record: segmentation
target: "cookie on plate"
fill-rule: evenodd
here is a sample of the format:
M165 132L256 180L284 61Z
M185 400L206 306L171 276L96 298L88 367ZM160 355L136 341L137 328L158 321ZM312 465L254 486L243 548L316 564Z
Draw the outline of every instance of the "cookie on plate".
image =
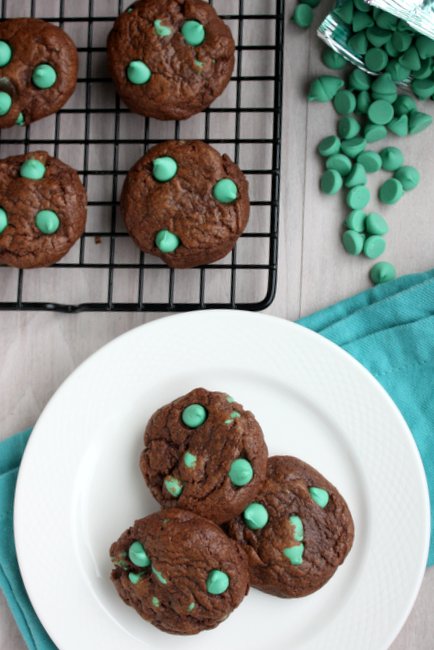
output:
M242 514L227 524L226 529L229 535L241 544L246 551L249 559L251 584L261 590L280 597L296 597L305 596L319 589L328 581L345 559L352 546L354 534L353 521L346 502L333 485L311 466L294 457L286 456L274 456L269 459L266 479L260 492Z
M173 268L190 268L214 262L226 256L232 249L247 225L250 208L247 179L237 165L226 155L222 155L212 147L200 141L168 141L154 147L141 158L128 173L121 195L121 210L128 232L142 251L158 256Z
M140 466L146 482L156 500L164 507L174 506L193 511L218 523L227 521L241 512L256 496L265 478L267 459L267 449L261 428L251 412L247 411L231 397L225 393L209 391L203 388L198 388L162 407L152 415L145 432L145 448L141 455Z
M109 36L107 45L109 68L119 95L131 110L142 115L163 120L182 120L204 110L223 92L230 80L234 66L235 44L229 28L219 17L213 7L201 0L139 0L118 17Z
M247 560L244 551L215 524L190 512L172 508L138 520L111 546L110 554L115 567L111 577L118 593L125 603L133 607L143 618L162 630L175 634L193 634L216 627L240 604L249 589Z
M0 128L10 127L16 124L23 126L56 112L65 104L74 91L77 82L78 56L75 45L69 36L60 28L42 20L31 18L16 18L4 20L0 24Z
M52 265L64 256L84 231L86 218L87 204L86 192L76 171L64 163L41 150L0 160L0 264L23 268L44 267Z

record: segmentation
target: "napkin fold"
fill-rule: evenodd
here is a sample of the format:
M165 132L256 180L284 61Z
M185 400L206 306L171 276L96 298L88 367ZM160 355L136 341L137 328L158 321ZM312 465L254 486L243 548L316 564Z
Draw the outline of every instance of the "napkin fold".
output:
M368 369L386 389L401 411L413 434L424 464L428 482L431 503L434 509L434 269L426 273L406 276L369 290L301 320L300 324L321 334L346 350ZM0 446L0 585L27 646L32 650L52 650L56 648L40 623L27 596L20 574L16 557L13 532L13 501L19 464L31 430L28 430L5 440ZM431 541L428 565L434 564L434 512L431 513Z

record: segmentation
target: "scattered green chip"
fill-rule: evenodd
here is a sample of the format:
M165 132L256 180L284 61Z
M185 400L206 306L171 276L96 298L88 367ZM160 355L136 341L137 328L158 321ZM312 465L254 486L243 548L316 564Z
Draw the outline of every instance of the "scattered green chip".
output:
M408 79L409 75L409 71L396 60L391 60L388 64L386 68L386 72L390 74L391 77L394 82L399 83L404 81Z
M341 78L329 75L323 75L316 79L311 83L308 95L308 101L328 102L333 99L337 92L344 87L344 82Z
M346 115L350 114L354 112L356 107L356 97L351 91L347 90L339 90L335 96L333 100L333 104L335 109L338 114L342 115Z
M355 10L353 14L352 27L353 32L357 33L361 32L374 25L373 19L370 15L359 10Z
M351 25L352 23L354 11L354 6L352 0L348 0L334 9L333 12L336 15L347 25Z
M373 284L379 284L393 280L396 278L396 272L395 268L391 263L385 262L378 262L371 268L370 273L370 278Z
M391 40L392 35L392 31L383 29L377 25L369 28L366 31L366 35L369 42L375 47L381 48L389 41Z
M404 161L404 157L402 151L396 147L386 147L379 152L380 156L382 160L382 168L387 171L395 171L402 166Z
M365 237L364 235L356 231L352 230L346 230L342 236L342 242L345 249L349 254L354 255L360 255L364 247Z
M345 181L345 186L348 188L357 187L355 186L365 185L367 181L366 172L363 166L359 163L355 163L351 171L348 175Z
M387 54L383 49L377 48L370 48L366 53L364 59L365 64L368 69L373 72L379 72L385 69L389 61L389 58Z
M330 69L335 70L339 70L345 67L347 61L342 55L328 47L326 47L322 53L322 61L324 65Z
M386 243L383 237L376 235L372 235L367 237L364 243L363 253L367 258L374 259L380 257L384 252L386 248Z
M387 126L388 130L398 136L403 137L408 135L409 131L409 121L407 115L401 115L400 117L396 117L389 122Z
M416 71L420 70L421 66L421 61L416 47L410 46L399 58L399 63L404 67L411 71Z
M332 170L339 172L343 177L347 176L350 172L352 168L352 162L350 158L344 154L339 153L331 156L327 158L326 163L326 168Z
M321 156L326 157L333 155L340 152L341 147L341 143L340 139L336 136L329 136L320 141L318 147L318 151Z
M370 192L366 186L358 186L349 190L347 195L346 200L348 207L354 210L359 209L363 209L369 203L370 197Z
M363 114L367 114L370 105L372 101L369 91L364 90L358 93L356 108L359 113Z
M391 103L395 102L398 96L396 85L392 78L391 74L386 71L385 73L377 77L372 84L371 89L371 93L374 100L385 100Z
M431 59L428 59L421 61L421 66L419 70L412 72L412 78L419 80L427 79L432 76L433 70L433 65Z
M365 151L357 156L357 162L362 165L367 173L372 173L376 172L380 170L382 166L382 160L380 156L377 152L371 151Z
M355 67L348 77L349 88L360 91L365 90L369 90L371 86L371 77L365 72Z
M411 34L403 32L397 30L393 33L391 41L394 47L398 53L406 52L411 45L413 38Z
M368 117L371 122L376 125L386 125L392 120L394 116L394 112L393 105L389 102L385 100L375 100L370 106L368 110Z
M350 139L356 137L360 133L361 127L360 123L353 117L344 116L340 119L338 123L338 130L339 136L343 139Z
M398 22L398 18L389 13L382 10L378 8L374 8L373 16L375 21L377 25L383 29L389 30L394 32Z
M312 23L313 19L313 13L312 8L309 4L303 3L299 3L295 8L294 12L292 16L292 21L298 26L304 29L309 28Z
M341 141L341 148L342 152L351 158L355 158L365 149L367 141L364 137L357 137L346 140Z
M431 57L434 57L434 40L428 37L423 35L419 35L415 40L415 45L421 59L425 60Z
M352 35L348 40L348 47L352 50L357 54L361 55L365 55L369 47L368 41L364 32L360 32Z
M376 142L386 137L387 135L387 130L385 126L373 124L369 124L365 126L364 136L367 142L370 143Z
M396 116L406 115L417 108L416 100L408 95L399 95L394 104L394 110Z
M386 234L389 230L388 224L382 216L377 213L373 212L366 215L365 226L366 232L370 235L378 235L380 236Z
M431 125L433 119L431 115L416 111L412 111L409 116L409 133L413 135L418 133L422 131Z
M404 190L407 191L414 189L417 187L420 181L420 173L415 167L411 166L403 166L396 170L394 174L394 178L398 180L402 185Z
M379 199L382 203L391 205L396 203L403 196L404 192L403 186L400 181L395 178L392 178L387 180L380 186L378 195Z
M389 57L395 58L399 56L399 52L398 51L394 45L392 39L391 40L387 42L384 48Z
M355 231L359 233L363 233L365 229L365 224L366 214L361 210L352 210L347 217L345 221L345 225L346 225L348 229Z
M341 175L336 170L330 169L325 171L321 177L320 182L320 187L322 192L326 194L331 195L335 194L342 188L343 184L343 179Z
M434 93L434 79L415 79L411 84L413 92L418 98L423 100L431 97Z

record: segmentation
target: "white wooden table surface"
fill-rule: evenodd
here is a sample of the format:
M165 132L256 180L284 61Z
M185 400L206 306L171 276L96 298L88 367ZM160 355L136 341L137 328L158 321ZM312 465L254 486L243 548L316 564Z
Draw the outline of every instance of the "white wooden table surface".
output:
M319 139L334 132L336 117L330 105L306 104L306 87L311 78L326 71L320 62L321 46L312 30L303 33L286 21L286 38L284 126L279 274L277 297L267 313L293 320L369 287L367 274L371 264L368 260L350 257L343 252L339 240L340 226L346 213L342 198L321 196L317 186L322 163L314 152ZM56 388L80 362L104 344L125 331L160 316L141 314L82 314L74 316L51 313L22 313L0 312L0 437L5 438L33 423ZM399 141L407 163L416 165L422 173L422 183L416 191L408 193L396 206L381 209L392 229L387 237L387 259L395 264L399 274L423 271L434 266L434 161L434 126L422 134ZM399 637L392 646L393 650L431 650L434 646L434 568L427 572L415 606ZM0 593L0 650L20 650L25 647L3 598ZM45 2L48 12L52 10L53 0L41 0L39 15L44 16ZM422 109L434 115L434 103L425 102ZM26 13L27 0L18 0L15 5L23 8L22 15ZM94 0L96 6L112 5L111 0ZM322 6L317 11L316 24L328 7ZM267 5L268 0L245 0L260 6ZM287 13L291 13L294 0L288 0Z

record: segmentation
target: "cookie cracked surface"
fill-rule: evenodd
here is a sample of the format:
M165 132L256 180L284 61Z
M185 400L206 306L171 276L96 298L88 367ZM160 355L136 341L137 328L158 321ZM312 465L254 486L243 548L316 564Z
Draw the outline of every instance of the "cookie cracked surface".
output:
M228 534L242 545L249 558L251 585L268 593L283 597L298 597L307 595L321 588L332 576L345 559L352 546L354 535L354 524L346 502L333 485L311 466L296 458L288 456L272 456L268 462L267 477L262 488L251 506L224 527Z
M121 212L128 231L141 250L158 256L172 268L191 268L216 261L226 256L232 249L247 225L250 208L247 180L239 167L227 157L201 141L168 141L153 148L135 164L128 174L121 194Z
M0 73L0 86L1 100L7 101L0 113L0 128L10 127L16 124L23 126L56 112L65 104L72 94L77 83L78 59L77 49L71 38L61 28L42 20L31 18L15 18L5 20L0 23L0 41L9 53L1 62Z
M155 411L145 430L145 447L140 459L140 467L146 482L156 500L164 507L178 507L193 511L218 523L227 521L241 512L255 497L265 477L267 458L267 449L261 428L251 412L247 411L231 397L225 393L209 391L203 388L198 388Z
M23 268L44 267L49 266L61 259L83 233L85 226L87 206L86 192L76 171L64 163L43 151L37 151L0 160L0 264Z
M235 44L229 28L219 17L212 6L201 0L139 0L118 17L109 36L107 45L109 66L118 93L130 110L145 116L166 120L182 120L204 110L223 92L229 82L234 66Z
M221 622L240 604L249 589L247 560L244 551L215 524L190 512L172 508L138 520L111 546L110 555L115 567L111 574L112 581L120 597L142 617L163 631L175 634L193 634L216 627Z

